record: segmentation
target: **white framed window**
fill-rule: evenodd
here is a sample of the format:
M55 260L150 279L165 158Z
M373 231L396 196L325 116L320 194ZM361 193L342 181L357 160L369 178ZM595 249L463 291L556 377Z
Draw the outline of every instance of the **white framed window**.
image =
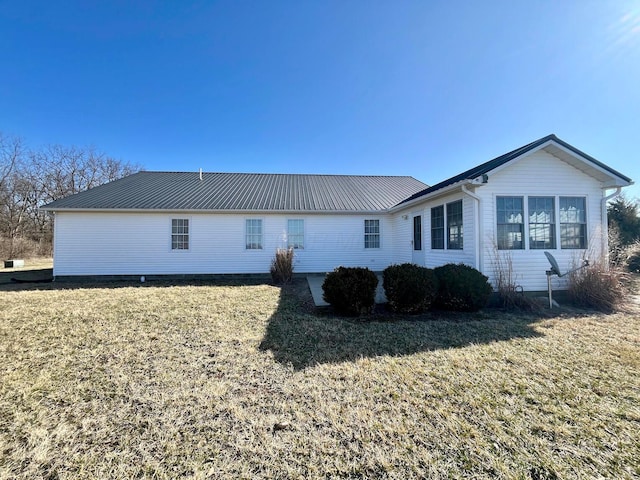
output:
M445 229L444 210L444 206L443 205L431 208L431 249L444 249L444 233Z
M529 234L529 249L554 249L556 244L555 239L555 197L540 197L528 196Z
M512 196L496 197L496 229L498 249L502 250L509 249L583 249L587 249L587 230L586 197L542 196ZM527 222L523 220L525 201L527 206ZM528 240L526 246L524 241L525 235Z
M304 249L304 219L287 219L287 244L289 248L298 249Z
M262 219L246 219L245 224L245 248L248 250L258 250L263 248L263 223Z
M364 219L364 246L366 249L371 248L380 248L380 219Z
M463 250L463 206L462 199L454 202L446 204L447 228L447 249L452 250Z
M496 197L497 231L497 246L499 250L509 250L524 249L524 201L523 197L505 197Z
M560 244L562 249L587 249L587 244L586 204L586 197L559 197Z
M189 219L183 218L176 219L171 219L171 250L189 250Z

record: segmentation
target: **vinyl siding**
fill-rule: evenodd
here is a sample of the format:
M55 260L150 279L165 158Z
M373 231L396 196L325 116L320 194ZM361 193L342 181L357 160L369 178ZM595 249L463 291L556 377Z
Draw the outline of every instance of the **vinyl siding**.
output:
M140 213L102 213L60 212L55 217L55 245L54 276L79 275L137 275L170 274L249 273L267 273L276 249L287 245L286 234L287 218L304 219L305 248L295 252L295 269L297 273L329 271L340 265L349 266L366 266L374 270L382 270L392 262L393 238L392 218L388 216L362 215L196 214ZM189 251L171 251L171 218L189 218L190 246ZM245 221L248 217L263 219L263 250L245 250ZM380 219L381 248L377 249L364 249L364 219Z
M539 151L513 163L489 177L488 183L478 188L475 193L481 197L481 238L483 242L482 255L483 272L495 284L495 278L496 200L497 196L552 196L556 198L556 210L558 196L578 196L586 198L587 220L587 235L588 245L586 250L572 250L550 249L563 272L585 257L592 259L599 257L601 253L602 224L601 211L602 186L598 181L544 151ZM527 250L501 250L499 253L506 261L510 256L516 281L525 291L541 291L547 289L545 272L549 269L549 264L544 254L544 250ZM566 288L566 278L552 277L553 288ZM558 217L556 217L556 236L559 242ZM527 205L525 200L525 221L527 222Z

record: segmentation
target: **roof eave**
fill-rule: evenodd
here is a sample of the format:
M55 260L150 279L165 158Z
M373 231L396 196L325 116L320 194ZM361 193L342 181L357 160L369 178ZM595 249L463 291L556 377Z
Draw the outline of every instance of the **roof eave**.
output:
M300 215L331 214L342 215L382 215L388 213L391 209L375 210L263 210L231 209L146 209L106 208L42 208L39 210L55 213L61 212L86 213L136 213L159 214L230 214L256 215L277 214Z

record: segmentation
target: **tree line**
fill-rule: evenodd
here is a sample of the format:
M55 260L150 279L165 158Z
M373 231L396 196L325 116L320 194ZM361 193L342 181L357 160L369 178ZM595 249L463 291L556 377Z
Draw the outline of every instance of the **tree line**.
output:
M91 147L51 145L35 149L28 147L21 138L0 133L0 251L4 259L37 256L52 256L53 220L52 216L39 210L41 206L56 200L123 177L140 170L139 166L109 156Z

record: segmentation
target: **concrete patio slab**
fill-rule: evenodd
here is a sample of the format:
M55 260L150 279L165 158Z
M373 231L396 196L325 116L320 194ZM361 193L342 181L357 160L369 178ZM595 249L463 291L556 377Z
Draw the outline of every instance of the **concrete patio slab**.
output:
M329 304L323 300L323 296L322 285L326 275L307 275L307 280L313 299L315 305L320 307L329 306ZM387 302L382 284L383 280L382 275L378 274L378 285L376 291L376 295L375 302L379 304Z

